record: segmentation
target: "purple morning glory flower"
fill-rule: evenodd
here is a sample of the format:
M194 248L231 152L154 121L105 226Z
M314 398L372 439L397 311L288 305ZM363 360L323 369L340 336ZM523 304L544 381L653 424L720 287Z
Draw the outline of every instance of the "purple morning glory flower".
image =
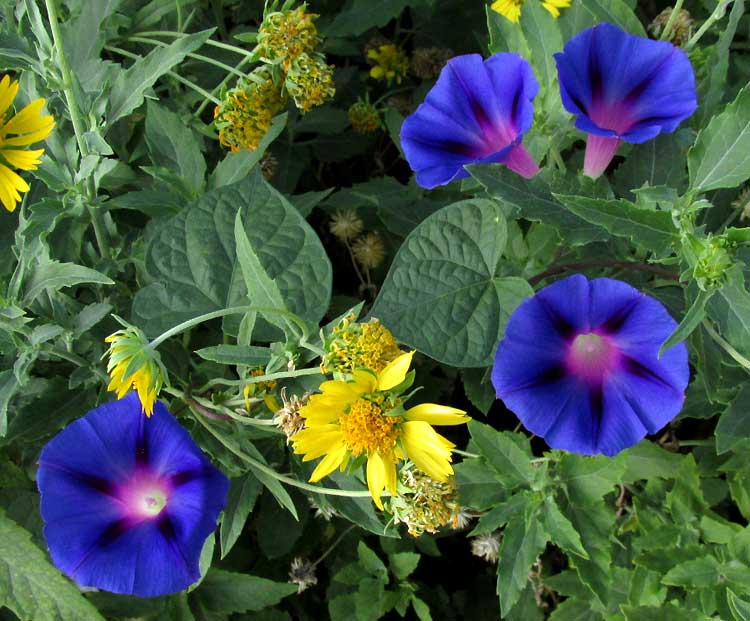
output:
M526 178L534 176L540 169L520 141L533 123L533 101L540 88L528 62L516 54L498 52L485 61L477 54L453 57L443 69L436 83L417 110L404 121L401 131L401 144L409 164L416 173L416 180L421 186L429 189L470 176L463 166L474 163L502 163Z
M185 429L180 426L162 403L157 402L152 418L144 417L138 395L133 391L122 399L100 406L66 427L42 449L37 480L41 496L41 512L45 523L44 535L56 566L80 585L145 597L164 595L185 589L200 577L198 564L203 544L215 528L217 517L224 507L229 485L228 479L210 464Z
M684 344L675 345L658 357L660 346L678 326L661 303L623 282L606 278L590 280L581 275L574 275L546 287L520 305L509 320L504 337L497 350L491 379L498 395L529 431L545 439L550 447L588 455L600 453L612 456L660 429L680 412L689 378L687 349Z
M695 78L691 63L684 51L665 41L656 41L631 35L611 24L603 23L582 32L568 41L561 53L555 54L563 106L576 116L575 127L589 134L583 172L594 179L600 176L613 158L621 142L643 143L663 132L673 132L679 124L693 114L697 106Z

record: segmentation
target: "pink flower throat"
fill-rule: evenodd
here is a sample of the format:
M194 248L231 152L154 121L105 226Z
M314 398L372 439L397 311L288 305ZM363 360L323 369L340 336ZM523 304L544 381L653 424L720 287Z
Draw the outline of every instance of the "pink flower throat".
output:
M570 343L565 361L568 371L580 378L592 383L597 383L618 367L619 358L619 350L609 337L593 332L577 335Z

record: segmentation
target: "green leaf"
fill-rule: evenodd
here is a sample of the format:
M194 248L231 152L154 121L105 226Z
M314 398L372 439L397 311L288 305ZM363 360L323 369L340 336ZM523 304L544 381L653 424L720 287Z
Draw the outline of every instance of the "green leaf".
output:
M738 393L721 416L715 430L716 446L717 453L721 455L741 444L750 437L750 384L741 385Z
M626 465L626 469L622 477L622 483L633 483L638 480L657 478L668 479L676 477L682 460L680 455L667 451L656 444L647 440L643 440L636 445L622 452Z
M399 249L371 313L385 324L399 340L446 364L465 367L488 366L509 316L521 301L534 293L527 282L518 278L502 276L501 258L507 235L505 219L498 205L487 200L475 199L449 205L426 219L412 231Z
M208 187L212 189L236 183L247 177L262 158L270 145L282 132L286 126L289 114L285 112L273 118L271 125L257 147L254 151L243 150L236 153L228 153L222 161L220 161L209 178Z
M562 208L559 202L553 198L551 186L542 173L529 180L524 179L503 165L473 165L466 167L472 176L494 197L513 209L515 216L544 223L556 227L570 245L580 245L594 241L606 240L608 236L605 231L595 224L591 224L568 210ZM553 177L555 187L563 184Z
M459 491L459 497L461 505L483 511L493 508L496 504L504 501L507 495L505 483L495 471L488 467L484 459L467 459L455 465L454 469Z
M260 481L252 473L248 474L240 478L232 479L220 531L221 559L225 557L234 545L241 533L247 519L251 512L262 489Z
M398 17L407 6L412 4L412 0L384 0L374 3L369 0L352 0L346 9L339 11L332 24L322 33L327 37L336 37L358 36L373 28L385 26L392 19Z
M25 283L22 305L27 306L36 299L36 297L44 291L57 291L63 288L85 283L90 284L115 285L114 281L98 271L79 265L71 263L62 263L55 261L47 261L34 266L28 279Z
M237 573L216 569L211 569L201 585L194 593L203 608L213 613L232 613L254 611L258 611L277 604L284 598L297 591L297 585L284 582L277 582L256 576L243 573Z
M237 256L248 293L248 298L257 306L283 311L287 309L279 287L264 268L258 256L254 250L245 231L242 221L240 211L238 211L235 218L235 226L234 231ZM284 329L287 321L270 311L261 311L261 315L269 322Z
M715 617L708 616L697 610L671 602L657 607L635 607L623 606L622 611L625 616L625 621L662 621L673 620L706 621L715 621Z
M253 367L264 367L270 361L271 351L269 348L253 346L227 345L220 345L216 346L203 348L195 351L197 355L206 360L226 365L243 365Z
M705 308L715 291L709 291L699 290L697 295L677 327L661 346L658 353L658 358L667 350L673 346L687 339L700 324L703 320L706 314Z
M705 128L699 133L695 144L689 153L688 162L691 186L697 190L706 191L721 188L734 188L750 177L750 87L745 87L739 93L734 101L726 107L724 111L713 118Z
M541 85L545 88L547 93L557 93L557 71L554 54L563 49L563 41L557 21L540 3L531 2L525 4L522 11L520 23L531 52L531 60Z
M145 57L138 60L125 71L120 72L113 84L108 100L107 125L111 126L117 120L129 114L142 104L146 90L154 85L158 79L184 60L187 55L201 47L208 39L215 29L214 28L181 37L165 47L158 47L154 49Z
M546 547L547 536L537 516L533 516L528 520L521 516L510 522L504 531L499 558L497 580L497 593L500 599L501 615L506 616L517 602L529 579L529 569Z
M615 200L596 199L579 196L556 195L555 196L567 209L588 222L600 226L613 235L627 238L646 249L660 253L669 248L676 238L677 230L672 220L671 214L667 212L644 209L629 201L623 199Z
M360 541L357 548L357 552L359 559L359 564L366 574L379 578L384 583L388 581L388 572L385 565L375 552L370 549L363 541Z
M555 501L553 497L546 497L544 507L541 515L544 528L549 534L550 541L568 553L575 554L585 559L589 558L587 553L582 544L580 536L568 518L564 515Z
M707 305L708 316L719 324L722 336L735 348L746 355L750 355L750 293L746 290L743 270L736 264L728 270L725 285L715 293Z
M195 134L178 115L153 101L147 103L145 130L145 138L153 165L167 167L183 179L187 186L195 193L203 186L206 169L205 161L198 141Z
M688 588L698 588L718 585L720 581L720 565L714 556L705 556L701 558L684 562L677 565L670 570L662 579L663 584Z
M9 608L23 621L102 621L105 620L91 603L87 601L76 587L48 562L46 555L32 543L30 534L0 512L0 605Z
M394 576L399 580L404 580L415 571L420 561L421 555L417 553L407 552L402 552L389 555L389 559L390 569Z
M285 307L312 324L318 324L328 306L331 288L331 264L316 234L289 202L264 181L258 170L240 183L210 191L173 218L156 224L151 242L146 251L146 268L150 277L158 282L142 289L137 293L133 305L133 317L149 334L155 335L176 324L201 314L233 306L247 304L247 291L237 259L234 235L235 219L239 211L250 244L262 267L281 292Z
M591 457L567 453L561 455L558 465L557 471L560 482L564 484L571 502L577 506L586 506L599 503L602 497L613 490L616 483L620 482L625 471L626 465L626 458L621 454L615 457L595 456Z
M476 536L493 532L506 525L509 521L525 514L527 510L536 499L533 493L528 491L521 491L513 494L507 501L499 503L480 517L477 526L468 534L471 536Z
M580 2L593 16L596 23L605 22L613 24L618 26L631 34L645 37L646 33L640 21L628 3L623 0L580 0Z
M750 602L740 599L731 589L727 589L727 599L729 607L736 621L750 621Z
M512 433L508 432L500 432L487 425L471 420L468 425L472 438L481 454L504 482L511 488L530 483L534 477L534 471L530 463L530 456L523 451L516 442Z

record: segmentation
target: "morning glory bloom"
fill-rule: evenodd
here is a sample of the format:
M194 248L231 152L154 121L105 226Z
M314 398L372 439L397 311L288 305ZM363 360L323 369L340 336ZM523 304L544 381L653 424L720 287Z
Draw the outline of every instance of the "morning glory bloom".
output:
M152 417L144 417L137 393L131 392L120 400L100 406L66 427L47 444L41 452L37 482L40 491L44 533L54 564L81 586L144 597L163 595L183 590L200 578L199 559L204 542L215 528L218 516L224 507L229 485L228 479L209 462L184 428L180 426L161 402L156 402Z
M404 121L401 131L401 144L409 164L416 173L417 184L429 189L470 176L463 166L475 163L502 163L527 179L534 176L540 169L520 141L533 123L533 100L538 93L539 85L528 62L516 54L498 52L485 61L478 53L454 57L444 67L436 83L417 110Z
M606 278L591 280L575 274L546 287L520 305L508 321L504 337L497 350L491 379L498 395L529 431L545 439L550 447L587 455L602 453L611 456L656 432L676 416L681 410L689 378L688 355L684 344L673 346L658 357L660 346L678 326L661 303L623 282Z
M648 141L662 132L673 132L679 124L693 114L697 106L695 78L692 66L686 54L670 43L630 35L614 25L603 23L580 33L568 41L561 53L555 54L563 106L576 117L575 124L577 128L589 134L585 156L584 173L593 178L600 176L608 166L622 141L639 144Z

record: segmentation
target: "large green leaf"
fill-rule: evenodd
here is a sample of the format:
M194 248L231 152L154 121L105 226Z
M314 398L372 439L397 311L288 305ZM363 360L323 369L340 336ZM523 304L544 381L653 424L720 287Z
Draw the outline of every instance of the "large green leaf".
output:
M744 354L750 356L750 295L745 286L743 271L739 266L735 265L728 271L726 284L714 294L708 302L706 307L708 316L719 324L721 335L729 341L731 345Z
M211 569L199 588L192 594L199 602L202 608L213 613L227 613L253 611L257 611L276 604L285 597L297 591L296 585L285 582L277 582L256 576L242 573L237 573L216 569Z
M48 561L45 554L31 542L30 534L0 512L0 605L9 608L23 621L103 621L103 617L83 596L75 586L65 578Z
M129 114L143 103L144 93L161 77L182 61L190 53L201 47L210 36L215 29L211 29L185 36L164 47L155 48L146 56L138 60L125 71L121 72L113 83L109 98L106 117L108 125Z
M86 283L106 285L114 285L113 281L102 273L87 267L70 263L62 263L55 261L47 261L35 265L25 284L22 305L29 305L42 291L56 291L63 288Z
M248 473L242 477L233 479L227 499L227 503L222 520L220 533L221 557L225 557L234 545L241 533L248 516L252 511L258 497L263 488L261 482L252 473Z
M738 186L750 177L750 87L745 87L725 110L713 118L710 122L699 134L695 144L689 153L688 162L691 184L693 188L705 191L721 188L730 188Z
M203 186L206 169L206 165L201 150L199 142L195 134L177 114L149 100L147 107L145 129L145 138L153 164L168 168L182 179L187 187L196 192Z
M346 8L339 11L333 22L324 33L327 36L335 36L339 37L360 35L373 28L384 26L392 19L398 17L405 7L412 4L413 0L382 0L375 2L368 0L351 0Z
M569 183L553 178L554 186L541 174L530 180L525 179L501 165L475 165L467 167L471 174L486 189L488 193L512 208L514 216L520 216L529 220L542 222L556 227L570 245L579 245L594 241L606 240L608 236L604 230L564 208L552 195L552 189L565 193L572 188Z
M534 479L534 473L530 461L530 455L524 452L516 442L512 433L496 431L491 427L475 421L470 421L469 428L471 435L482 456L486 459L489 465L496 470L500 478L510 487L516 487L520 485L528 484Z
M745 384L720 418L715 431L717 453L722 454L732 450L735 446L743 444L750 436L750 417L748 413L750 409L750 384Z
M662 253L676 238L677 230L673 223L671 214L667 212L644 209L624 199L608 200L576 196L554 195L568 209L581 218L593 224L600 226L613 235L624 237L649 250Z
M533 291L526 281L519 278L503 276L502 256L507 236L506 223L499 205L491 201L476 199L463 201L447 206L425 220L411 232L398 251L371 314L381 320L403 343L417 348L438 361L455 366L476 367L489 365L510 313Z
M547 93L557 93L557 72L555 60L553 55L561 50L563 46L563 42L559 27L556 20L540 3L531 2L524 5L521 17L521 25L531 52L531 60L541 84Z
M157 224L145 258L148 275L156 282L138 291L133 304L133 319L150 334L157 334L176 324L195 316L231 306L247 304L247 291L237 259L234 232L235 219L239 209L247 237L264 270L280 289L286 308L314 324L318 323L328 307L331 288L331 265L316 234L287 200L264 181L258 170L240 183L222 187L207 193L175 217Z

